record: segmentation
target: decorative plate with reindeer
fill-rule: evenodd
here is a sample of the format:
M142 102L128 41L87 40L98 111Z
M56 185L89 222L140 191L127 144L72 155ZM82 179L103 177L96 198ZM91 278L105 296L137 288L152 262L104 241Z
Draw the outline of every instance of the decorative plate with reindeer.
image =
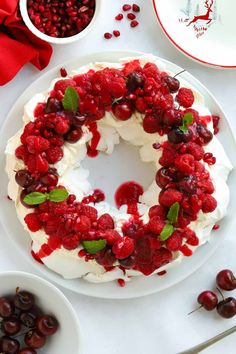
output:
M152 0L156 14L161 27L169 39L178 49L191 58L203 64L221 68L236 68L236 27L235 23L236 7L236 0Z

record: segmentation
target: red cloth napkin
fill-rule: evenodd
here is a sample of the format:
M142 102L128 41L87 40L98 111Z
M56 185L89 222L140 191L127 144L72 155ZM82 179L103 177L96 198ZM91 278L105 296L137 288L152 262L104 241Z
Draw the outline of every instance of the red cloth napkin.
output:
M52 48L48 43L41 40L31 33L24 23L21 17L18 6L19 0L0 0L0 84L1 86L9 82L26 63L31 62L34 66L40 70L44 69L48 65L52 52Z

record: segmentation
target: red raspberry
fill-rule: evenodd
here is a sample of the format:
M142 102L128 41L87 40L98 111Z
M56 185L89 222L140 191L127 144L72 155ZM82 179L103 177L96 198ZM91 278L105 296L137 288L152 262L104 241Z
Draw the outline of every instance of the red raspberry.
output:
M198 246L199 244L199 240L194 231L189 228L188 228L184 229L183 237L184 236L187 240L186 242L190 245L194 246Z
M199 161L195 161L195 173L199 175L205 171L204 165L200 162Z
M146 63L143 68L143 72L145 76L150 78L151 77L157 79L155 78L159 78L160 73L156 65L152 63ZM160 84L156 83L158 86L159 88L159 85Z
M56 125L55 128L56 133L60 134L58 135L63 135L67 133L69 131L69 127L70 127L68 122L64 120L59 121Z
M195 160L199 160L203 159L204 153L204 149L199 145L193 142L190 142L186 144L187 152L192 155L194 156Z
M176 151L173 147L172 145L167 142L163 144L163 150L161 158L160 157L159 162L162 166L167 167L171 166L174 162L177 155Z
M80 209L81 214L85 215L92 221L96 221L97 219L97 211L94 207L87 205L81 205L81 211Z
M91 223L90 219L86 216L84 215L79 216L77 219L76 219L74 227L75 231L80 232L85 232L89 231L91 227Z
M24 162L28 160L29 154L27 149L26 146L21 145L17 148L16 148L15 152L15 156L19 159L24 160Z
M72 250L77 248L79 244L79 237L76 233L75 235L69 235L65 237L62 238L62 244L64 248L68 250Z
M187 88L180 88L176 97L177 102L182 106L186 108L188 108L192 106L194 102L194 96L192 90Z
M158 235L160 234L165 225L165 222L162 220L157 216L154 217L149 220L149 222L148 226L150 231Z
M54 164L62 159L63 155L63 151L61 147L56 146L51 148L46 151L46 156L47 160L50 164Z
M202 210L204 213L208 213L212 212L216 209L217 205L217 203L216 199L209 194L205 194L204 197L203 201L202 202Z
M35 232L39 231L41 228L41 224L36 213L29 213L31 214L27 214L24 219L25 222L30 231Z
M121 237L119 233L115 230L106 230L104 234L104 237L108 244L110 245L114 245Z
M179 251L182 245L182 236L181 232L177 231L174 231L171 236L167 239L166 244L167 249L168 249L173 252Z
M112 217L111 218L110 214L106 213L102 215L101 215L97 221L97 225L98 229L102 230L113 229L114 229L114 221Z
M201 210L202 206L202 202L195 193L194 195L191 195L190 199L191 209L194 213L198 213Z
M161 192L159 195L159 200L160 204L161 204L166 207L169 207L176 202L181 202L183 195L183 194L175 189L171 188L170 188L166 190Z
M53 215L49 215L49 217L45 226L44 225L44 229L46 233L46 234L51 235L56 233L60 224L60 217Z
M212 194L215 190L213 183L209 180L200 180L198 183L198 187L201 188L202 191L209 194Z
M163 247L154 252L153 258L153 262L157 270L157 268L159 268L164 265L168 263L172 260L172 253L167 249Z
M187 175L189 174L193 174L195 165L194 163L195 161L193 156L189 154L182 154L184 155L179 155L175 160L175 165L177 169L178 170L183 173Z
M61 146L59 147L63 146L64 142L64 140L62 136L54 136L50 138L50 144L53 146Z
M139 72L141 70L140 61L136 59L137 60L134 60L124 64L123 72L125 76L129 76L127 75L134 71L138 71Z
M43 156L39 154L37 155L36 156L36 171L42 173L46 173L48 171L49 167L48 163L46 159L42 157Z
M48 149L50 145L49 141L44 138L43 137L30 135L26 138L26 142L28 150L30 153L34 154L38 152L42 152Z
M128 257L133 253L134 249L134 240L126 236L125 236L119 240L113 245L112 250L115 255L117 259L124 259Z
M26 138L30 135L34 135L35 124L32 122L31 122L27 124L24 128L23 134L22 134L20 139L22 144L26 144Z
M160 219L164 221L166 218L166 212L164 208L160 205L156 205L152 206L149 210L149 217L150 219L154 217L158 217Z
M153 115L149 115L151 114L144 116L143 124L143 128L145 132L152 134L157 132L159 127L159 122L157 118Z
M140 113L144 113L147 108L147 104L145 100L143 99L145 98L140 97L138 98L137 99L135 103L136 108Z
M70 79L66 79L64 80L59 80L55 83L54 90L56 91L60 91L64 94L65 91L67 87L71 86L72 87L76 87L76 82L74 80Z

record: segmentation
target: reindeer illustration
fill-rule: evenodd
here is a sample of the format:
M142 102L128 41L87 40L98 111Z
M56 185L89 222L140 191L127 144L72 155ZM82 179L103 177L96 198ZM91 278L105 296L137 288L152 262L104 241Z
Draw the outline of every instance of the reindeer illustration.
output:
M211 2L209 5L208 0L205 1L205 6L207 9L207 10L206 14L197 16L193 16L195 17L189 22L187 26L189 26L193 23L197 22L199 20L207 21L207 25L208 24L212 21L212 18L210 18L210 13L213 12L212 8L214 1L215 0L211 0Z

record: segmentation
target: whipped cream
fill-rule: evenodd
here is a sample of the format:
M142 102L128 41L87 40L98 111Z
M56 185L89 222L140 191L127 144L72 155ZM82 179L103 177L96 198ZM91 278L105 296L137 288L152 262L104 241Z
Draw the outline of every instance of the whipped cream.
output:
M142 127L142 115L136 112L128 121L117 121L113 114L107 112L104 118L97 122L97 128L101 136L97 150L110 155L122 139L128 143L138 147L141 161L152 163L156 171L161 167L158 162L162 152L152 148L153 143L166 141L166 137L155 134L147 134ZM209 172L215 187L215 191L213 195L217 201L217 209L210 214L198 213L198 219L188 226L195 231L200 241L200 246L209 240L212 228L217 222L225 216L229 200L229 190L226 182L232 166L221 144L215 136L205 148L205 152L210 152L217 157L215 166L204 165ZM49 268L68 279L81 278L93 283L106 282L121 278L128 281L134 276L142 276L142 272L127 270L125 275L118 266L108 272L94 260L85 262L84 258L78 257L78 252L82 247L69 251L62 247L43 259L44 264ZM69 192L76 195L78 201L81 201L84 197L93 192L93 188L89 180L89 171L82 166L87 154L86 144L91 141L92 135L88 128L83 125L83 137L75 144L65 143L63 147L64 157L55 165L59 175L59 184L64 185ZM8 194L15 203L16 211L19 219L29 234L32 240L32 249L36 254L43 244L47 242L48 237L43 230L36 232L31 232L26 226L24 219L28 211L20 202L21 189L15 181L14 171L24 168L24 163L15 157L15 150L20 144L20 138L23 128L8 141L6 149L6 170L9 177ZM156 204L160 190L154 180L140 198L138 205L138 209L143 221L147 223L149 219L148 211L151 206ZM129 220L131 215L127 213L127 206L122 206L119 210L106 202L100 202L95 205L99 216L107 212L114 218L115 228L120 233L123 223ZM23 119L24 124L34 120L34 109L39 102L45 102L56 81L63 78L59 78L51 82L48 92L37 94L25 105ZM210 111L204 106L204 97L192 86L184 80L180 80L181 86L190 88L194 91L195 102L192 108L196 109L201 115L210 116ZM72 75L86 72L90 69L100 70L106 67L121 68L123 63L135 58L126 58L117 63L92 63L72 72ZM139 57L142 66L149 61L155 63L161 71L167 71L164 63L152 55ZM153 274L174 266L182 261L183 257L182 252L176 252L174 261L156 270ZM213 126L211 121L208 125L209 130L213 131ZM198 247L188 247L194 250Z

